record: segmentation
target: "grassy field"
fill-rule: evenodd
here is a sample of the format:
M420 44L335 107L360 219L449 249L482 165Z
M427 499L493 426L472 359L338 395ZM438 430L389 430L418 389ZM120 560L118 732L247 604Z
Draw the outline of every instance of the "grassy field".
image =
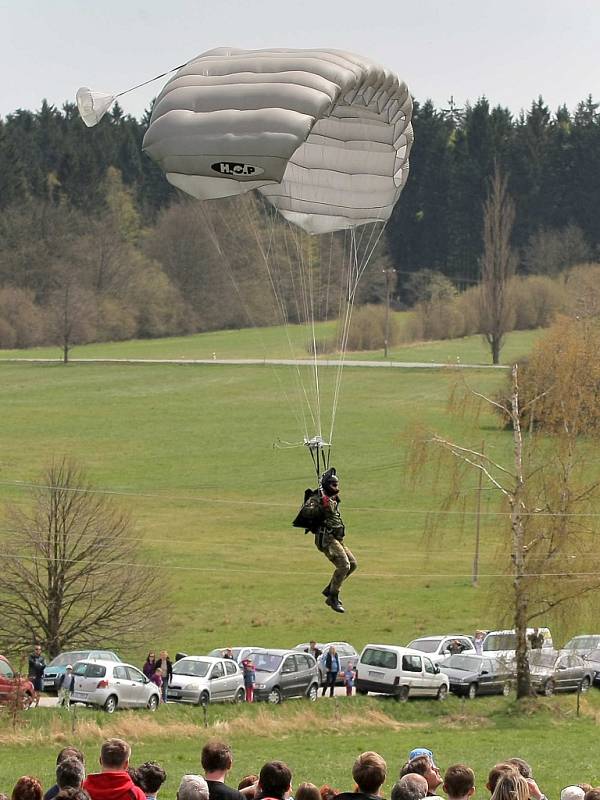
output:
M140 358L163 359L211 359L213 355L217 358L308 358L307 344L311 341L311 330L302 326L289 326L285 328L276 327L264 329L254 328L242 330L220 331L184 337L175 337L156 340L138 340L92 344L73 348L72 358ZM393 346L389 350L388 360L415 362L455 363L490 364L490 349L479 335L460 339ZM541 331L521 331L508 334L501 356L503 363L508 364L528 353ZM62 353L55 347L39 347L26 350L0 350L0 359L13 357L40 358L60 358ZM335 329L334 322L316 324L316 339L332 338ZM383 351L348 353L347 358L356 359L383 360ZM409 312L401 312L396 314L401 326Z
M161 707L154 717L145 712L121 712L111 717L90 711L77 710L75 723L64 710L38 709L29 713L25 726L14 730L6 726L0 729L0 791L8 791L21 774L37 774L45 787L51 786L56 752L68 742L75 744L85 753L89 771L94 771L101 741L109 736L123 736L133 745L132 764L151 759L160 761L169 775L160 797L164 800L174 800L178 782L184 772L201 772L199 756L203 743L211 738L223 738L233 746L235 761L229 782L234 785L246 774L257 773L264 762L278 758L290 764L295 787L304 780L330 784L342 790L352 790L351 766L357 754L373 749L383 755L388 765L388 778L382 794L387 797L408 752L415 746L430 746L442 771L452 763L467 763L475 770L479 797L487 797L485 786L488 770L499 761L518 754L534 765L534 773L544 793L556 799L562 786L583 781L598 784L600 775L596 741L600 704L600 692L593 690L582 699L582 717L576 717L574 695L542 700L527 713L517 712L512 699L484 698L468 702L451 697L443 705L432 701L415 701L402 705L374 698L339 698L310 705L303 701L291 701L277 708L260 705L236 707L210 706L206 728L200 708Z
M290 646L308 639L349 641L359 648L368 641L404 643L417 634L494 628L504 623L498 604L511 588L497 557L498 539L494 500L483 500L481 587L471 588L475 495L472 491L464 513L445 513L435 538L424 534L427 515L439 511L448 476L424 472L416 484L406 478L411 429L420 424L475 445L485 438L487 449L499 458L510 458L510 439L491 414L482 414L475 422L449 414L446 403L458 377L454 371L346 369L337 419L334 462L341 475L348 540L361 565L342 593L349 613L334 616L319 594L331 571L308 537L290 527L305 486L315 481L305 448L274 446L282 442L300 443L302 432L281 389L294 383L294 374L284 367L56 364L4 364L0 364L1 443L0 503L28 504L26 482L35 481L51 458L68 454L84 464L96 485L115 492L114 500L133 512L142 560L153 565L173 603L165 610L159 597L148 597L148 611L156 630L146 643L114 642L122 657L140 664L148 648L201 653L217 646L249 644ZM237 752L232 782L274 757L290 762L297 782L307 779L351 789L350 768L356 755L367 748L382 752L391 767L388 791L408 749L417 745L432 746L442 767L463 760L475 767L482 793L487 770L497 759L518 753L533 762L544 789L555 798L560 787L572 781L600 779L595 750L600 693L593 691L584 700L584 716L574 718L574 697L554 698L528 713L517 714L511 701L482 699L466 704L452 697L444 706L421 701L402 706L369 698L269 707L211 708L206 729L199 709L162 707L154 718L142 712L118 714L113 718L80 709L74 731L65 712L37 708L16 731L0 718L0 791L9 790L17 776L31 771L50 785L56 751L68 741L79 742L93 766L102 737L120 734L134 742L134 764L152 757L162 761L170 775L163 800L173 800L181 773L198 770L200 745L209 736L224 736ZM151 342L135 342L77 348L74 355L93 357L229 357L254 355L251 331ZM487 360L480 338L394 350L394 359L474 362ZM477 390L495 393L506 379L502 372L468 371L464 375ZM513 334L504 353L511 358L527 352L537 334ZM331 383L323 370L324 405L330 402ZM8 548L13 538L3 522L0 540ZM579 632L586 622L577 619L562 635Z

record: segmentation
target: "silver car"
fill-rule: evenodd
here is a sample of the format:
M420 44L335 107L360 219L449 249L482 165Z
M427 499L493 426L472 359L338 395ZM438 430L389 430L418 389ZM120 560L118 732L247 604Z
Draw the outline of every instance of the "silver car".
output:
M258 651L254 651L252 657L256 672L256 680L254 688L254 700L265 700L273 704L278 704L284 699L294 697L305 697L313 701L317 699L319 681L317 664L312 655L291 650L271 649L266 649Z
M242 702L245 697L243 675L238 664L234 660L205 656L188 656L176 662L173 666L173 674L168 688L167 699L172 701L204 705L220 701Z
M350 663L356 668L359 655L353 646L346 642L329 642L327 643L316 643L318 648L322 654L317 660L319 675L319 684L325 685L327 668L326 670L325 660L330 647L334 646L340 662L340 670L338 674L336 684L344 684L344 673ZM300 643L292 649L304 652L309 652L310 643Z
M86 660L96 660L121 662L121 660L113 651L103 650L95 650L84 649L76 651L70 651L64 652L55 657L45 668L43 674L43 689L47 692L52 691L56 692L58 688L58 683L61 676L65 673L67 665L74 665L77 661Z
M100 707L111 714L118 708L146 708L155 711L160 702L160 690L137 668L131 665L112 661L100 660L76 662L73 669L74 683L70 702Z

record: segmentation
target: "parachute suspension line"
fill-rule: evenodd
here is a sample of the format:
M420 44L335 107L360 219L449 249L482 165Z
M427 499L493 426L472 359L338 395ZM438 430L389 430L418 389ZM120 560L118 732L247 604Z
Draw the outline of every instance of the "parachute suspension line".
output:
M341 383L346 354L353 308L359 281L366 270L384 232L386 224L384 220L381 225L378 233L373 244L376 223L372 225L372 229L361 259L357 247L355 228L350 229L350 252L348 272L348 292L342 331L342 342L340 363L336 375L329 442L333 443L333 434L336 415L341 393Z
M278 291L276 281L268 258L261 241L257 225L251 214L247 204L242 201L253 233L255 237L258 249L265 267L273 295L275 299L282 325L285 331L292 360L294 360L295 355L290 335L289 326L289 319L284 299ZM299 387L304 396L307 396L299 365L295 366ZM304 404L300 404L302 415L306 440L309 435L306 420L304 413ZM314 425L314 414L309 402L308 405L309 411ZM272 219L272 226L275 224Z
M204 202L194 204L194 208L199 208L207 228L211 240L217 252L223 259L230 280L250 325L257 330L264 352L267 352L264 336L256 322L246 301L245 297L237 280L235 274L227 248L222 248L211 216L207 211ZM304 409L301 405L302 419L298 414L296 405L291 400L281 379L281 375L275 366L271 365L271 371L274 375L282 393L299 427L307 428L303 413ZM232 241L234 232L231 227L228 217L220 208L219 204L214 204L210 207L216 209L222 226L226 228Z

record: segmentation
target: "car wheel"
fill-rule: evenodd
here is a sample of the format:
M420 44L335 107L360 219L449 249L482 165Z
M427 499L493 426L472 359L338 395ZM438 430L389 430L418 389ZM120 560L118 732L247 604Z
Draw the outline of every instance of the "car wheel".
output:
M553 695L555 690L555 685L553 680L549 680L544 684L543 691L544 696L548 697Z
M280 704L282 701L282 696L281 692L279 688L275 687L276 688L271 689L267 697L267 701L271 704Z
M157 708L159 704L159 697L156 695L152 695L149 699L147 705L148 710L152 711L152 712L156 711Z
M445 685L441 685L438 690L436 697L437 701L443 701L446 699L448 691L446 686Z
M507 681L503 686L502 689L502 694L505 698L506 697L510 694L511 688L511 683Z
M203 706L204 707L208 706L208 705L210 701L209 693L206 691L202 691L199 696L198 703L199 706Z
M234 697L234 703L239 704L245 701L245 689L241 687L240 687L237 691Z
M117 697L114 695L110 695L106 700L104 704L104 709L106 713L113 713L117 709L118 701Z
M590 687L591 683L589 677L585 676L582 680L579 688L580 692L584 693L588 691Z
M308 691L307 696L308 699L313 702L317 700L318 696L318 688L317 684L311 684Z
M466 694L466 697L471 700L475 699L477 695L477 684L475 683L471 683L468 687Z
M402 686L399 690L394 696L394 699L398 702L407 702L409 695L409 686Z

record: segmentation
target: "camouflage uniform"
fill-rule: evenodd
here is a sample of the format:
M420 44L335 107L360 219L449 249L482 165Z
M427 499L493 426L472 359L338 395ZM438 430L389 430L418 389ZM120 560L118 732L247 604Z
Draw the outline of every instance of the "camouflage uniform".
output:
M350 550L343 542L345 532L344 525L339 510L339 502L336 498L323 494L322 499L325 516L324 522L315 535L315 543L318 549L334 564L335 568L330 584L329 589L332 594L338 593L343 582L357 567L356 559Z

